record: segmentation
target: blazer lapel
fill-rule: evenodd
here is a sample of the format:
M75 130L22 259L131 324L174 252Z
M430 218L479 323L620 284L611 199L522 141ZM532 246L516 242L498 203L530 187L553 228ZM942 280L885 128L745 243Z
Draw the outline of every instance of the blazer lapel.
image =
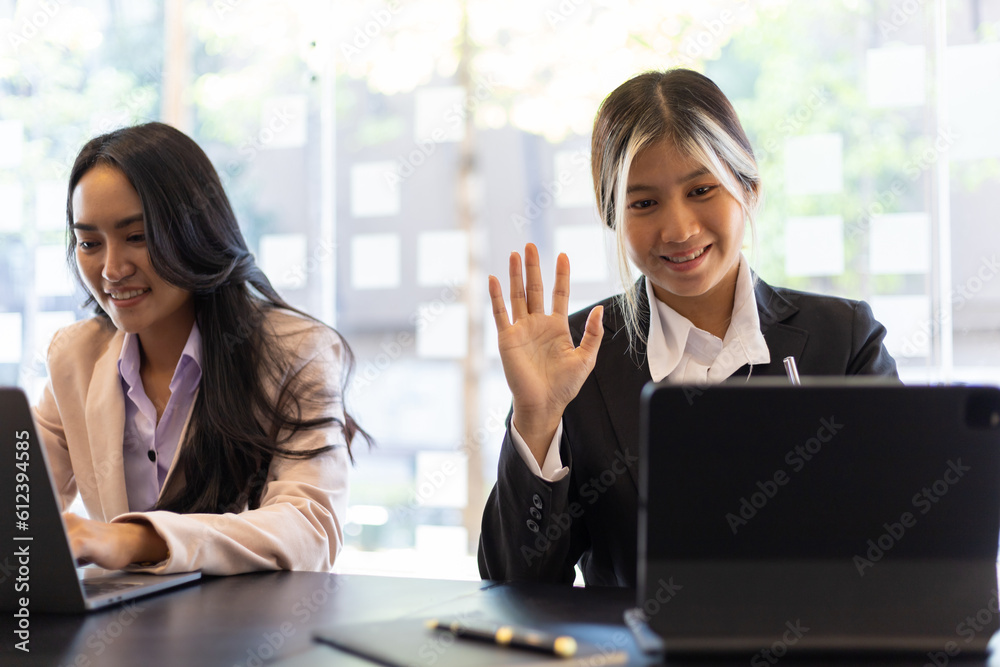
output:
M162 498L163 490L168 488L174 475L179 475L183 484L184 474L182 470L176 470L178 461L182 450L185 446L186 437L195 406L197 402L200 389L200 383L199 388L196 389L190 405L184 426L180 434L178 443L166 477L158 498Z
M88 428L91 459L94 465L92 478L106 522L129 510L125 483L123 453L123 441L125 417L125 405L117 364L124 338L119 331L111 340L105 351L95 365L86 400L86 420Z
M763 281L758 279L755 289L755 294L762 333L770 353L771 359L770 364L754 367L755 372L765 375L785 375L783 359L789 356L800 358L808 337L808 331L784 323L799 310L793 300L778 293ZM733 375L743 375L745 367Z
M617 444L622 460L626 462L631 479L638 490L638 473L635 461L638 456L639 410L639 397L643 387L651 378L646 358L646 344L638 340L631 348L619 309L613 305L606 313L604 318L605 332L594 373L596 381L606 404L608 412L617 440ZM638 289L640 317L649 318L649 309L644 279L640 279Z

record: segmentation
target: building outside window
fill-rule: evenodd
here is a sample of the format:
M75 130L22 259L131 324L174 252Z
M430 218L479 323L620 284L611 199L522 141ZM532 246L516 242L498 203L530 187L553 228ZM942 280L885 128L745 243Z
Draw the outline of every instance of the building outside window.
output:
M274 2L261 0L124 3L110 0L0 2L0 384L20 385L37 398L46 379L45 348L54 330L84 316L83 295L66 268L66 183L72 158L89 137L119 126L153 120L170 122L193 136L213 159L260 265L290 303L338 327L358 356L348 404L378 445L358 455L340 570L475 579L479 515L492 484L509 403L486 293L486 275L506 276L507 255L530 241L538 245L547 282L559 251L568 253L572 266L572 306L579 308L619 291L610 260L610 238L595 214L589 163L589 128L603 95L640 70L686 66L706 73L733 100L758 155L767 196L750 262L769 283L867 300L889 331L886 341L905 382L1000 382L1000 0L906 1L552 1Z

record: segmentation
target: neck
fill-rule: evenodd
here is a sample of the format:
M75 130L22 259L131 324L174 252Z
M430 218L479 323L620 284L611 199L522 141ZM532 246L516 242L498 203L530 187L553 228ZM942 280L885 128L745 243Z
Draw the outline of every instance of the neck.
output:
M193 306L179 313L167 323L159 324L155 330L145 331L138 335L140 346L140 366L142 370L156 374L172 373L176 367L189 337L195 321Z
M740 264L737 262L721 281L704 294L692 297L679 296L665 291L654 285L653 292L657 299L665 303L678 313L689 320L696 327L712 334L721 339L725 337L732 319L737 281Z

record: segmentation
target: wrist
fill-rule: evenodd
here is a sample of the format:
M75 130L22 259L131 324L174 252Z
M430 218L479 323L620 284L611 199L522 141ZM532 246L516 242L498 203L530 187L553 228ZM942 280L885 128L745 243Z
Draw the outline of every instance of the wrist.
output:
M145 522L136 521L123 524L129 527L129 552L131 564L141 564L145 566L158 563L167 559L169 552L165 541L150 524Z
M540 415L533 414L523 415L514 407L512 417L512 425L541 467L562 418L561 413L554 415L550 414Z

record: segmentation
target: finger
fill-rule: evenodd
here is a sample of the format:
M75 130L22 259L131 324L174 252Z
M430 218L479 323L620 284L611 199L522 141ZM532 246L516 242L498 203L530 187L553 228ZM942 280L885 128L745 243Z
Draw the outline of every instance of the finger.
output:
M544 291L537 248L532 244L528 243L525 248L525 265L527 300L527 309L529 313L537 313L544 314Z
M494 319L498 333L501 332L510 326L507 312L502 293L502 288L499 279L491 274L488 280L489 291Z
M588 361L592 366L596 360L597 355L603 335L603 306L596 306L590 313L587 320L584 333L579 347L583 352Z
M568 257L565 253L560 253L556 261L555 281L552 294L552 304L553 314L568 315L568 304L570 289L570 269Z
M509 270L511 310L511 316L515 322L527 315L528 311L525 299L525 291L522 276L521 260L520 255L516 252L512 252L509 261Z

